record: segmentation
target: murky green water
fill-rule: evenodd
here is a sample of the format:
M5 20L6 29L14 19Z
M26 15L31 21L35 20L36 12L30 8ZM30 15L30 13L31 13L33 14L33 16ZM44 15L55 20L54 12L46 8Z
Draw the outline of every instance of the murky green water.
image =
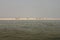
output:
M41 20L37 21L39 20L32 21L34 20L29 21L31 20L24 20L26 21L20 20L21 21L17 20L14 21L10 20L12 21L6 20L4 21L0 20L0 40L60 40L60 21L58 20L53 21L51 20L44 20L46 21Z

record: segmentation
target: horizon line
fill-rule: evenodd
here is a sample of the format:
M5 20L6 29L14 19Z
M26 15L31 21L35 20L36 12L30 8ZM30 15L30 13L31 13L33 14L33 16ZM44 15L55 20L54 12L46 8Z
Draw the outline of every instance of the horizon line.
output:
M45 18L39 17L40 18L36 17L38 18L33 17L35 18L31 17L22 17L20 18L0 18L0 20L60 20L60 18Z

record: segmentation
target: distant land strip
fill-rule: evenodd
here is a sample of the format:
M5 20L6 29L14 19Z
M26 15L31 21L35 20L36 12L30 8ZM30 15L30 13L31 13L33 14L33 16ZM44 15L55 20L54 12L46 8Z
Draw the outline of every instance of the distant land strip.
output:
M0 20L60 20L60 18L0 18Z

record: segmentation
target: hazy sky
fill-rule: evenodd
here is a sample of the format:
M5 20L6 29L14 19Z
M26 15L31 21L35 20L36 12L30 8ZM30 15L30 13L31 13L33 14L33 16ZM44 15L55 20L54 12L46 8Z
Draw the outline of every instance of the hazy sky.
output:
M0 17L54 17L52 18L57 17L55 18L60 18L60 0L0 0Z

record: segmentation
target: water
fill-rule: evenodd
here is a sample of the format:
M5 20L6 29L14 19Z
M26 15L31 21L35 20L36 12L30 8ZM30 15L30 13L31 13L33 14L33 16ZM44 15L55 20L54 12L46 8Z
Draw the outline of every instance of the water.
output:
M5 21L0 20L0 40L60 40L60 20L44 20L46 21L42 20L14 20L16 21L10 20L3 20Z

